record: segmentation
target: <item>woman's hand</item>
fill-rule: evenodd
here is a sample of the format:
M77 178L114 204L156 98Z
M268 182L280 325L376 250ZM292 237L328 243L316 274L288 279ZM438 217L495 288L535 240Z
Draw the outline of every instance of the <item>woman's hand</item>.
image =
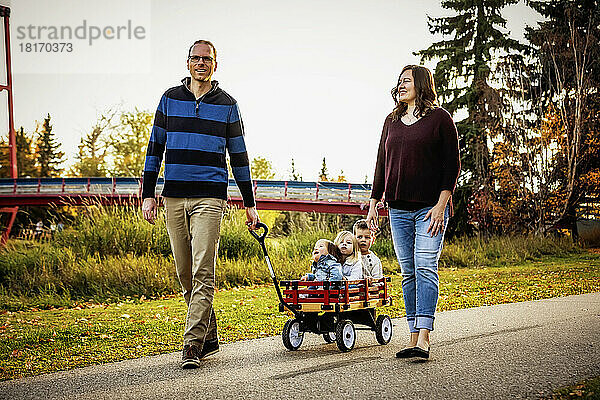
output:
M377 212L377 200L371 198L369 206L369 210L366 218L366 222L368 226L372 231L376 231L378 229Z
M431 237L436 236L444 230L444 216L445 212L446 204L438 204L433 207L429 210L424 219L425 221L430 217L430 224L426 233L430 233Z
M447 205L452 193L448 190L442 190L439 197L437 204L433 207L430 210L425 216L424 221L431 217L431 221L427 231L427 233L430 233L431 237L436 236L440 233L444 231L444 216Z

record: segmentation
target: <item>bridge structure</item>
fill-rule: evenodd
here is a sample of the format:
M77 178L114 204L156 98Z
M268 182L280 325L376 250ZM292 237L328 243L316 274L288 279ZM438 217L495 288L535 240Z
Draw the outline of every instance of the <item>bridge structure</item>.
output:
M0 179L0 210L18 210L18 207L62 205L75 206L89 206L94 204L111 205L140 205L142 201L141 197L143 180L141 178L114 177L110 178L34 178ZM258 210L272 210L327 213L353 215L367 215L371 189L371 185L351 183L254 180L253 187ZM234 180L229 180L228 195L228 203L243 208L242 196ZM161 191L165 181L160 177L157 183L157 194ZM12 226L7 226L3 236L7 238ZM381 209L378 213L382 216L387 215L386 209ZM163 202L158 195L159 205Z
M143 182L141 178L114 178L34 178L0 179L0 207L6 208L28 206L70 205L83 206L98 203L105 205L124 205L129 204L140 205ZM351 183L254 180L253 187L258 209L266 210L294 211L362 215L367 213L371 189L371 185ZM234 180L229 180L228 199L230 204L242 207L243 203L240 192ZM161 191L165 181L160 177L157 183L157 194ZM385 215L385 210L381 210L381 215Z
M9 20L10 14L10 8L5 6L0 6L0 17L2 20L2 26L4 38L6 76L5 83L0 82L0 93L7 92L8 130L10 162L10 176L14 178L18 177L16 149L16 137L14 127L13 98L11 59L10 34ZM12 226L16 218L18 207L14 206L4 207L0 205L0 216L7 213L8 219L7 228L0 238L0 245L6 242Z

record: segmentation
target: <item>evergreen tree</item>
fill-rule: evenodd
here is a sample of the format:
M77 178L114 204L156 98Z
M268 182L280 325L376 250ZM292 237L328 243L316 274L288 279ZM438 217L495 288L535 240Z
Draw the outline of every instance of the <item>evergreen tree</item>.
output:
M344 171L342 170L340 170L340 173L336 179L336 182L347 182L347 180L344 174Z
M291 166L290 179L294 181L302 181L302 177L300 173L296 171L295 167L295 163L293 157L291 160Z
M326 164L326 161L325 156L322 161L322 167L320 171L318 179L324 182L329 180L328 176L328 172Z
M38 173L35 154L33 147L33 137L25 132L23 127L15 132L15 136L17 151L17 169L19 177L35 177ZM7 140L3 138L0 141L0 178L10 178L11 174L10 159L9 144Z
M16 138L17 156L17 163L18 175L21 177L33 177L37 175L37 169L35 163L35 153L33 147L33 137L25 132L22 126L16 133L15 140Z
M495 59L515 51L523 51L526 47L507 36L505 29L506 21L499 12L505 6L517 3L518 0L446 0L441 3L444 8L454 11L456 15L448 17L428 18L429 31L433 34L442 34L450 38L432 44L429 48L415 53L423 60L438 60L434 74L435 83L442 105L452 114L460 110L467 111L467 118L457 123L459 134L463 175L467 180L461 179L461 183L469 186L473 191L483 190L483 197L490 197L492 189L490 179L490 151L488 145L488 139L497 133L502 124L503 105L507 99L503 98L501 90L496 89L492 86L496 80ZM480 228L487 229L486 220L479 222Z
M0 178L11 178L10 160L10 156L9 145L8 140L3 137L0 140Z
M39 124L37 131L38 135L36 148L37 158L36 162L38 167L38 171L39 177L54 177L59 175L62 170L59 166L64 160L64 152L60 151L60 143L58 143L52 130L52 126L50 123L51 117L48 113L40 129Z

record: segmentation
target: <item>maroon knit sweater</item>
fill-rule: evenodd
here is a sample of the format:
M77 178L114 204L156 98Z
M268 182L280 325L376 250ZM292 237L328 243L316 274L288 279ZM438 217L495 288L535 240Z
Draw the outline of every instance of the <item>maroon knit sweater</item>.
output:
M460 160L456 127L449 113L442 108L437 108L429 114L411 125L406 125L400 120L392 122L391 115L386 118L384 125L379 147L372 189L371 198L381 200L384 193L386 202L407 202L424 203L432 205L437 203L441 190L454 190L460 169Z

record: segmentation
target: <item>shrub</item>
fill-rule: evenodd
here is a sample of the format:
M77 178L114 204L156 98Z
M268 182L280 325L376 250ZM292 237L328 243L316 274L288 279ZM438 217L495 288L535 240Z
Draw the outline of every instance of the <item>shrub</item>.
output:
M0 251L0 296L2 304L13 304L6 298L37 297L40 304L60 304L69 298L82 299L98 296L102 298L117 296L157 296L180 291L170 250L170 245L161 211L155 226L144 221L138 208L130 207L108 207L93 205L75 218L72 226L57 234L48 242L12 241ZM501 236L486 240L475 237L454 238L446 243L440 261L442 267L472 268L502 266L551 255L559 256L582 251L567 238L524 236ZM223 218L216 281L217 287L225 287L270 282L270 276L259 245L247 231L244 211L228 209ZM306 225L303 229L292 229L288 236L269 236L266 243L274 269L280 279L295 279L310 270L310 254L317 239L326 238L332 240L338 231L329 228L329 221ZM371 249L382 259L386 274L399 271L391 239L379 236ZM268 216L276 225L277 214Z

